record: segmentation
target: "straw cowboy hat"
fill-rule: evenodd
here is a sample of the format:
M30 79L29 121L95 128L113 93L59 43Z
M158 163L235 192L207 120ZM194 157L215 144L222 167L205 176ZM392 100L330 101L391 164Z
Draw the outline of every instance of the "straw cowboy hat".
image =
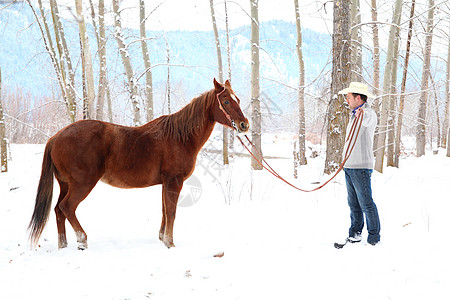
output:
M344 94L353 93L365 95L370 98L374 98L375 96L368 92L368 86L365 84L358 82L351 82L349 87L342 90L337 93L340 94Z

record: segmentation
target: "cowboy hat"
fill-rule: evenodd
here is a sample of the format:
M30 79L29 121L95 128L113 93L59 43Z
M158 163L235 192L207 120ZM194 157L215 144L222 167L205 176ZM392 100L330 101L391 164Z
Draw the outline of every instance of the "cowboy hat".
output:
M349 87L342 90L337 93L340 94L344 94L353 93L365 95L370 98L374 98L375 96L368 92L368 86L365 84L358 82L351 82Z

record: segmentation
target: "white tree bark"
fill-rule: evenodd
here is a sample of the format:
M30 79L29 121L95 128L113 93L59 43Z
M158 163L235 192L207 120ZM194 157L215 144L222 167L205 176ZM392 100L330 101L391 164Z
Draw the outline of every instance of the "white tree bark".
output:
M389 94L391 90L391 86L390 82L392 78L392 73L394 61L394 51L395 45L394 40L398 30L400 21L403 1L401 0L396 0L393 15L393 24L390 29L388 43L388 48L386 58L386 63L383 78L383 94L379 124L379 128L377 141L377 145L375 153L375 170L376 170L382 173L385 153L385 147L387 126L389 114L389 109L390 99Z

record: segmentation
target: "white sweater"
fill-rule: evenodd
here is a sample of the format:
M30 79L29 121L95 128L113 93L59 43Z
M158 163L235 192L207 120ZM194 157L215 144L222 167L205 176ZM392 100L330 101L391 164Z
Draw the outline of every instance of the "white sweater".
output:
M345 168L360 169L373 169L374 163L373 147L373 143L375 128L377 124L377 116L374 110L366 103L361 107L364 111L363 119L361 127L357 138L356 143L348 159L344 165ZM346 133L346 142L344 146L343 154L343 159L349 145L348 137L353 122L356 118L352 112L347 128ZM355 132L357 132L357 127Z

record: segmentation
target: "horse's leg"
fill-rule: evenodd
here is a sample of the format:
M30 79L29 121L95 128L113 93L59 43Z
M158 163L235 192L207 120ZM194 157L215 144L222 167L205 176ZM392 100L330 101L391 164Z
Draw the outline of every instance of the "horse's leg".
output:
M165 241L162 239L164 238L164 234L166 226L166 220L165 207L164 192L165 188L163 184L162 201L162 220L159 234L159 238L161 241Z
M62 211L59 206L61 202L66 196L68 192L68 184L64 182L58 180L60 187L60 193L57 204L56 205L54 210L55 210L57 224L58 236L58 247L59 249L67 247L66 231L65 226L66 217L64 213Z
M71 182L69 185L69 191L67 195L61 202L59 205L60 210L62 211L68 220L75 232L77 238L78 246L78 250L83 250L87 249L87 236L85 232L81 226L76 216L75 212L78 206L87 196L94 187L96 183L92 184L82 184Z
M164 244L169 248L174 247L173 238L173 227L176 213L177 205L178 198L183 185L183 180L179 177L174 177L167 180L163 183L163 200L165 223L165 227L163 239Z

